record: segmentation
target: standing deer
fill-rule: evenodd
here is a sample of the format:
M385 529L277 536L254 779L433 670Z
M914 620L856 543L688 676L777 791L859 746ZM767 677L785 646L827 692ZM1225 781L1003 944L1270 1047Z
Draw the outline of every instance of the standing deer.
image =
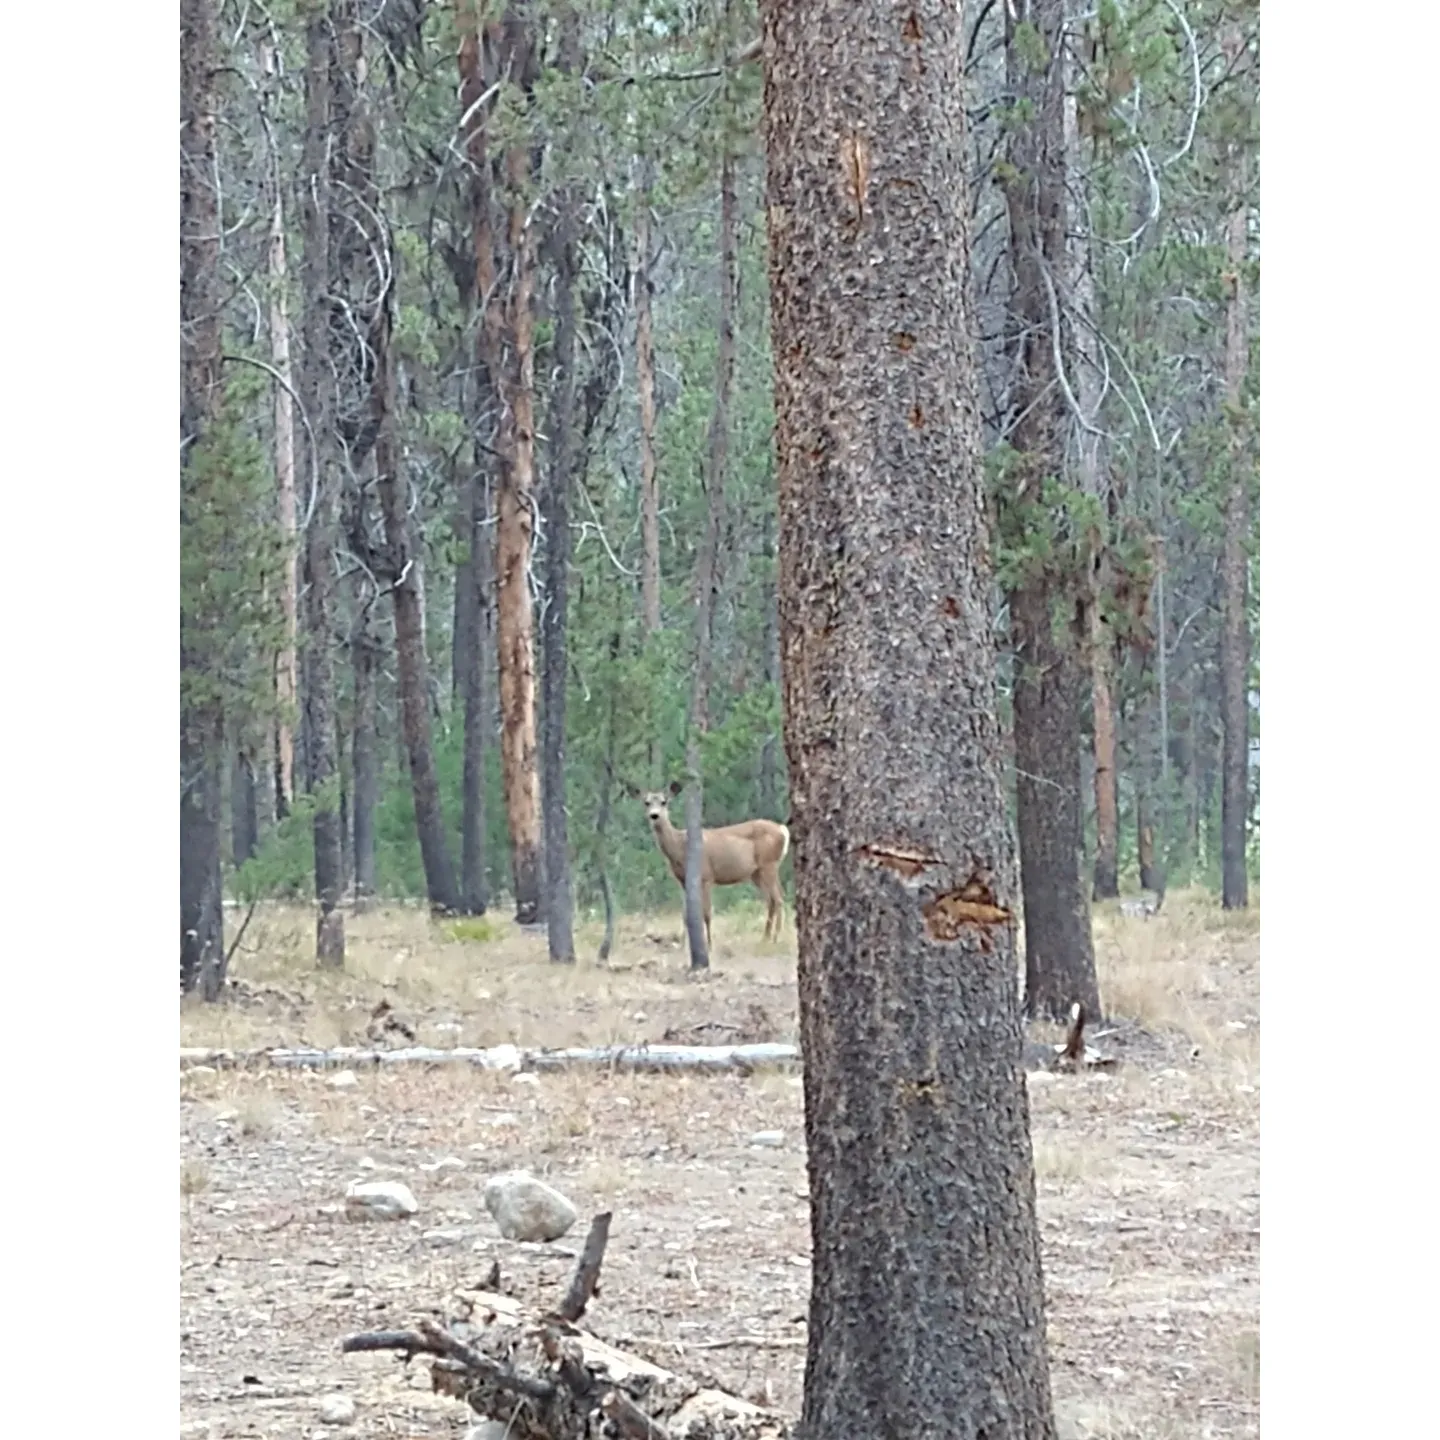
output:
M789 847L790 837L787 826L763 818L703 831L702 902L707 948L710 944L711 918L711 887L752 881L767 901L765 939L778 938L783 916L783 899L778 872ZM671 785L670 794L654 791L643 794L642 801L657 842L676 880L684 887L686 862L686 833L672 824L668 810L670 798L682 789L678 782Z

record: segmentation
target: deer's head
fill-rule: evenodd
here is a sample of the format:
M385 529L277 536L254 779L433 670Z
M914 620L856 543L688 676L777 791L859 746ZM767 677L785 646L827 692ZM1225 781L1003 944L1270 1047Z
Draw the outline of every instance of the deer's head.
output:
M653 827L659 824L668 817L668 807L671 797L679 793L682 788L678 782L673 782L669 791L647 791L640 797L648 820Z

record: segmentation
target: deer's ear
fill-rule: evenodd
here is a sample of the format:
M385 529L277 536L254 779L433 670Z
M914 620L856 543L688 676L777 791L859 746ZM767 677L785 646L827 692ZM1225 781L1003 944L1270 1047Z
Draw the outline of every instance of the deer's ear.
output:
M673 796L679 796L683 789L682 783L678 779L672 781L669 787L669 793Z

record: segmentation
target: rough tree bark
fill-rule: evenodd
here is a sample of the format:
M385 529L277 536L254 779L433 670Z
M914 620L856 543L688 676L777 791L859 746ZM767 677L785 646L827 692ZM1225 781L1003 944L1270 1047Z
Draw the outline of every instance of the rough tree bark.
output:
M1098 899L1118 897L1118 838L1119 816L1116 730L1113 697L1113 639L1096 606L1092 613L1091 652L1091 680L1094 733L1094 786L1096 805L1096 846L1093 874L1093 898Z
M238 867L254 856L259 844L259 815L254 764L245 746L235 747L231 772L230 816L231 820L231 849L233 863Z
M304 538L305 602L304 698L307 784L316 801L313 823L316 892L319 908L317 923L317 959L324 966L343 967L345 943L343 912L338 909L343 887L343 861L336 778L331 620L334 606L335 578L333 561L339 477L333 461L330 431L333 414L330 362L330 135L335 63L331 5L319 4L307 20L306 117L301 180L303 239L303 346L299 393L319 450L315 504Z
M444 824L431 733L429 680L424 631L423 594L408 513L408 492L395 430L395 384L392 336L393 278L380 305L369 337L376 367L372 391L376 428L375 454L378 489L385 530L389 567L395 577L390 586L395 625L398 683L402 727L428 898L433 909L452 913L461 905Z
M548 479L541 490L541 510L546 533L545 602L542 625L541 754L546 919L549 957L554 963L575 963L572 895L565 780L568 580L572 549L568 508L578 456L576 349L577 199L573 188L565 186L555 199L556 221L549 242L555 280L554 303L555 341ZM570 75L578 73L581 63L578 15L571 4L561 8L560 69Z
M534 622L529 573L533 546L534 472L534 316L535 235L529 220L530 151L523 135L508 148L506 161L510 273L506 305L507 355L500 382L506 434L497 507L495 558L497 581L497 647L500 700L502 778L510 839L517 922L534 924L540 917L540 802L537 751ZM522 90L534 85L536 59L527 21L511 10L502 25L506 62L501 67Z
M1084 861L1084 823L1079 748L1086 674L1088 578L1045 568L1027 576L1010 596L1011 632L1017 660L1013 694L1017 813L1025 921L1026 1011L1062 1020L1078 1000L1092 1016L1100 1014ZM1007 83L1014 101L1027 101L1032 113L1009 129L1009 177L1006 183L1014 289L1011 308L1022 326L1019 364L1012 404L1019 418L1010 438L1018 457L1017 482L1034 500L1047 477L1061 475L1067 410L1056 369L1059 289L1067 270L1063 36L1064 0L1034 0L1024 21L1013 7L1006 11Z
M1246 550L1250 504L1250 475L1243 410L1243 394L1249 356L1248 319L1244 275L1248 246L1248 209L1245 152L1241 144L1232 141L1228 161L1233 208L1227 224L1228 295L1225 360L1225 403L1230 427L1229 480L1225 498L1221 580L1222 593L1221 676L1223 741L1222 764L1222 907L1236 910L1248 906L1247 825L1249 802L1249 701L1248 558ZM1227 25L1222 43L1228 66L1234 68L1242 52L1243 38L1237 25Z
M489 901L486 867L486 754L492 723L489 677L493 657L492 598L494 587L494 541L489 529L492 494L492 463L482 440L483 397L493 393L501 371L503 322L496 278L492 216L493 191L483 98L488 85L475 0L457 0L456 15L459 34L460 101L467 156L471 164L470 197L473 273L463 300L478 307L476 342L477 377L471 396L472 463L465 506L470 576L465 597L470 610L462 627L467 653L457 653L457 666L463 675L464 717L462 792L461 902L466 914L485 914ZM494 428L497 450L504 451L504 416Z
M221 357L219 263L220 217L215 184L215 127L216 7L212 0L181 0L181 440L183 465L201 442L218 406ZM199 659L181 645L182 695L180 747L180 983L188 990L200 982L207 999L218 996L224 952L221 880L221 803L225 721Z
M641 615L644 634L648 637L661 629L659 496L655 444L656 412L655 400L652 301L649 161L642 158L642 177L636 221L635 244L636 370L639 399L641 474L641 526L642 536Z
M721 162L720 283L719 327L715 389L709 435L706 478L707 506L706 528L698 556L696 591L696 657L686 741L686 851L685 914L691 969L709 967L702 889L703 845L703 782L699 752L701 736L707 728L717 554L722 523L729 433L729 413L735 361L734 311L737 276L737 210L734 157L727 145Z
M288 302L288 266L283 184L278 145L272 149L271 170L274 199L267 251L268 285L268 328L272 367L281 379L274 387L274 451L277 488L277 518L287 546L281 588L283 639L276 661L275 682L277 706L273 784L277 819L288 815L294 796L295 749L293 727L298 698L298 522L296 496L294 404ZM265 75L274 76L277 59L268 44L263 51Z
M969 323L963 15L959 6L928 0L898 10L886 0L763 0L769 251L779 474L780 582L786 751L790 769L813 1265L802 1433L815 1438L887 1435L973 1440L1049 1440L1053 1436L1032 1168L1015 978L1015 885L997 724L983 471Z
M352 745L353 793L352 805L354 890L356 911L363 909L376 890L376 846L375 817L379 788L377 681L381 649L380 639L374 632L369 603L373 596L359 600L360 617L352 640L351 652L354 692L354 707Z

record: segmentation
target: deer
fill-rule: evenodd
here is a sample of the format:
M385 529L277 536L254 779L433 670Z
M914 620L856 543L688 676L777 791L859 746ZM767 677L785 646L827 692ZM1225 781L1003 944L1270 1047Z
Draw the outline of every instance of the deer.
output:
M711 885L728 885L751 881L767 900L765 940L778 939L783 916L783 898L778 871L791 843L788 826L765 819L755 819L728 826L702 830L703 856L701 879L702 907L708 949L711 942ZM670 799L681 792L680 782L673 782L668 793L660 791L645 792L641 800L656 840L676 880L684 887L686 867L686 832L673 826L669 814Z

